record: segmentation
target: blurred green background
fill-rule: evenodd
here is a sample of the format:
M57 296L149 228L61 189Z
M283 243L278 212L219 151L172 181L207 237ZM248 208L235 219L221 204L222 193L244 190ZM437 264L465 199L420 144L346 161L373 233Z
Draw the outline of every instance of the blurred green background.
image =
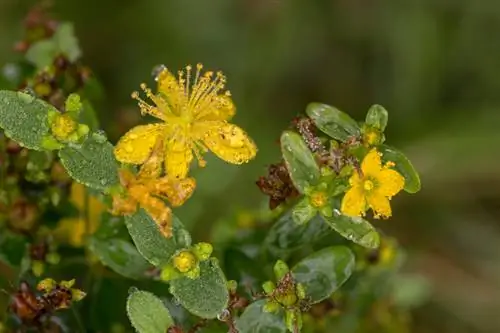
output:
M423 190L415 195L400 195L394 201L394 217L388 221L375 221L376 225L398 238L410 254L406 270L423 273L433 284L432 299L417 312L414 322L415 332L500 332L500 131L500 0L123 0L54 0L55 18L74 22L84 53L84 62L92 68L104 85L106 100L98 106L100 119L113 140L142 119L129 94L144 81L152 85L151 70L157 63L176 69L190 63L203 62L206 68L221 69L226 75L238 109L235 121L247 130L259 146L258 158L240 168L209 158L207 169L196 173L199 184L196 194L178 213L199 239L206 238L213 222L240 209L254 208L267 204L254 182L280 155L277 140L282 129L313 100L334 105L361 120L371 104L383 104L389 111L388 142L406 152L422 175ZM11 46L22 36L21 21L34 1L0 0L0 64L16 58Z

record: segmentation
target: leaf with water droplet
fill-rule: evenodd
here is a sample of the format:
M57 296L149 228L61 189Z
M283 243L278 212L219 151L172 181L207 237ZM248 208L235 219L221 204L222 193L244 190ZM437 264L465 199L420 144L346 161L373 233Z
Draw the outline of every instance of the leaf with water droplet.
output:
M266 304L266 300L260 300L255 302L254 302L247 307L240 317L236 319L236 327L239 333L284 333L288 331L285 325L283 311L280 309L278 313L270 313L264 311L264 305Z
M329 105L318 103L311 103L307 106L306 111L307 115L311 118L317 127L323 132L333 138L342 141L347 141L351 136L360 137L360 128L357 122L354 120L347 114Z
M118 170L118 164L114 156L113 149L113 145L106 141L98 140L93 136L89 136L80 146L66 146L59 151L59 156L63 165L67 170L70 176L79 182L89 187L99 190L104 190L109 187L119 183Z
M280 142L283 156L292 181L297 189L302 193L304 193L307 187L315 185L319 182L320 176L320 171L313 155L300 135L290 131L285 131L281 136Z
M211 258L208 260L200 263L200 277L193 279L183 277L170 281L170 291L179 301L181 305L194 315L204 318L212 319L217 317L223 310L227 308L229 297L226 279L215 258Z
M21 145L29 149L38 150L44 150L42 147L42 142L45 136L49 135L49 128L47 119L47 115L49 110L57 111L49 104L26 93L10 91L0 91L0 128L4 129L6 136L17 142Z
M132 325L139 333L163 333L167 332L167 329L174 324L173 320L168 310L162 301L157 297L151 293L143 291L139 291L136 287L131 293L129 289L129 296L127 300L127 314Z
M388 121L388 113L386 109L382 106L380 105L372 105L368 111L366 116L365 121L366 124L379 130L382 132L384 131L387 125Z
M191 246L191 239L190 235L184 227L181 221L173 215L172 217L173 229L173 236L167 239L159 230L157 225L150 216L143 209L139 209L135 214L125 217L125 222L129 232L139 252L150 262L156 266L163 266L168 264L173 254L179 249Z
M305 289L307 296L311 298L312 303L317 303L327 298L341 286L351 275L355 267L355 259L354 255L350 249L344 246L334 246L325 248L310 255L303 259L292 268L292 273L297 282L301 283Z
M405 179L404 190L409 193L415 193L419 191L421 187L421 183L420 178L418 173L408 158L400 151L392 147L386 145L382 145L377 148L382 154L382 161L385 163L390 161L395 163L394 169L400 173Z
M99 239L91 236L89 245L91 249L104 265L110 268L117 273L123 276L133 279L139 279L144 278L147 270L151 268L151 266L138 252L134 246L130 243L121 239Z
M352 217L341 214L338 210L334 210L333 214L331 217L320 215L326 223L328 225L342 236L351 241L367 248L378 248L380 243L380 239L379 235L373 226L366 220L360 217Z

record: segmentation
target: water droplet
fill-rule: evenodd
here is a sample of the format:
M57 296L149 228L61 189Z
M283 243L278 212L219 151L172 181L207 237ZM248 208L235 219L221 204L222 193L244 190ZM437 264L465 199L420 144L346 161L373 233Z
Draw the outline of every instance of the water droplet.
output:
M230 319L231 315L228 309L224 309L222 312L217 315L217 319L220 321L225 322Z
M35 99L36 94L35 93L32 88L26 88L19 92L18 95L23 102L28 103L28 104L33 102Z
M14 81L18 79L20 72L20 70L18 66L12 63L9 63L4 66L2 71L5 78L10 81Z
M103 178L101 179L100 180L101 185L103 185L103 186L107 184L107 180Z
M126 145L125 148L124 148L126 152L131 153L132 153L134 149L133 148L131 145Z
M167 69L168 68L164 65L162 64L154 67L151 74L152 74L153 77L157 82L159 74L163 72L163 71Z
M128 293L131 294L136 292L140 290L139 289L135 287L131 287L128 289Z
M101 143L105 143L107 140L107 136L105 132L106 131L100 130L96 130L92 135L96 142Z

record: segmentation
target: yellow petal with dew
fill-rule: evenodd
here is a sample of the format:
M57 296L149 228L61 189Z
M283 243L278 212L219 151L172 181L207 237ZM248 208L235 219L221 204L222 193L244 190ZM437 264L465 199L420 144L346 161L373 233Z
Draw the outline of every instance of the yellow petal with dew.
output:
M198 139L199 136L205 145L217 156L227 162L234 164L241 164L247 162L255 157L257 151L257 147L251 138L239 127L235 125L221 121L211 121L193 125L193 131Z
M373 210L375 219L376 218L387 218L391 216L392 214L390 203L389 199L385 196L381 194L376 192L372 192L371 194L366 197L369 207Z
M140 203L142 208L148 213L157 225L160 231L164 237L169 238L172 236L172 212L170 208L160 199L150 196L143 198Z
M165 124L150 124L146 125L141 125L133 128L120 138L115 148L114 153L117 160L123 163L138 164L144 163L148 157L149 157L158 138L165 134L166 126Z
M196 185L194 178L177 179L173 179L166 177L164 177L153 181L151 185L153 189L152 193L156 195L161 197L165 197L170 203L174 207L183 205L186 200L190 198L195 189Z
M236 109L234 104L229 94L225 94L223 95L219 95L214 98L213 107L209 112L205 112L199 113L203 116L199 116L195 119L198 121L227 121L231 119L236 113Z
M381 169L381 154L375 149L373 149L369 151L369 152L364 158L361 165L362 173L363 171L364 176L377 174Z
M164 141L162 137L159 137L156 142L149 157L141 167L137 175L137 179L152 179L157 178L160 176L162 169L162 164L164 160L164 152L165 148L163 144Z
M344 196L341 203L341 210L342 214L349 216L361 216L365 214L366 208L366 201L363 189L359 186L353 186L348 190Z
M165 68L162 72L159 73L157 77L159 97L163 100L168 104L168 109L174 114L178 116L180 115L182 110L187 104L187 98L185 93L184 86L169 70Z
M166 145L165 164L165 168L167 176L174 179L181 179L186 178L191 163L193 158L193 155L190 142L188 142L186 137L184 136L177 135L169 141Z
M405 180L403 176L396 171L391 169L385 168L379 172L376 176L379 185L376 191L378 193L389 198L395 195L403 189Z

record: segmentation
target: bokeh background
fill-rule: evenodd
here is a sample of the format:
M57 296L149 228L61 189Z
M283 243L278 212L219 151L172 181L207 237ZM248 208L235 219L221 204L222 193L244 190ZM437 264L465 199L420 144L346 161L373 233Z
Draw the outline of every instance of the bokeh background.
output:
M151 69L160 63L174 69L201 61L207 67L224 70L238 109L235 121L249 132L259 146L258 158L239 169L211 158L204 172L195 172L199 185L195 196L177 213L200 240L207 237L213 222L239 210L260 207L266 200L255 185L255 181L279 156L278 138L281 130L313 100L334 105L361 120L371 104L383 104L389 111L388 141L405 152L421 173L423 188L417 195L399 195L394 201L394 217L388 221L375 221L376 225L397 238L410 253L406 269L426 276L432 284L431 299L416 313L414 331L423 333L500 332L500 1L495 0L55 0L53 12L58 19L73 21L84 52L84 62L92 68L103 84L106 98L98 107L100 120L112 139L116 140L129 127L141 121L138 110L129 96L143 81L152 84ZM21 21L34 1L0 0L0 64L16 58L11 46L22 36Z

